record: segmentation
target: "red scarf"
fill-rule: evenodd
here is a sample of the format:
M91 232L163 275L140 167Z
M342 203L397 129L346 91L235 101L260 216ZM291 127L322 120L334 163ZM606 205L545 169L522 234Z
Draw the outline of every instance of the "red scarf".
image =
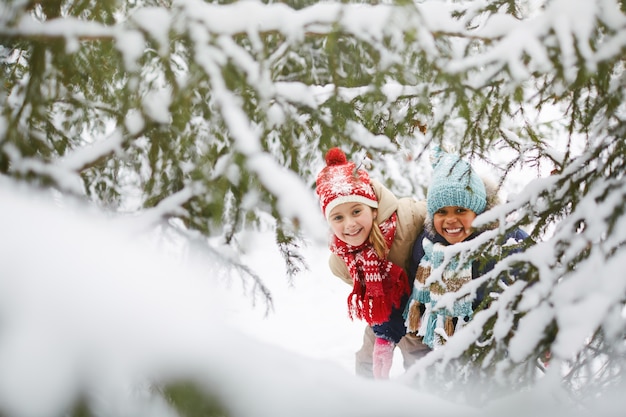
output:
M334 253L343 259L347 266L353 281L353 289L348 298L348 311L351 319L357 318L363 319L370 325L380 324L388 321L392 308L399 308L404 295L408 294L410 289L406 272L400 266L396 265L384 258L380 258L374 249L369 239L360 246L351 246L334 236L330 249ZM379 225L381 231L384 237L387 247L391 247L396 232L396 212L390 218Z

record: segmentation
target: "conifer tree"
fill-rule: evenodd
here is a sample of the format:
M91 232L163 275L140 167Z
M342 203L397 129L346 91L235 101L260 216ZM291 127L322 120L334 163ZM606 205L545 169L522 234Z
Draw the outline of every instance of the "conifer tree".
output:
M290 275L306 266L296 247L316 230L312 189L326 149L340 145L353 158L365 164L399 194L424 198L428 147L433 143L448 143L468 159L490 163L503 183L517 167L550 167L552 175L531 182L510 201L480 219L501 222L496 235L521 226L530 231L534 242L519 256L504 261L482 281L495 290L492 302L473 323L479 335L462 347L463 356L444 350L421 368L430 378L445 376L450 388L484 377L501 387L534 382L539 359L549 352L553 363L568 369L563 378L574 393L578 379L584 377L586 390L577 394L590 396L622 380L626 281L620 268L626 258L625 103L626 2L614 0L449 2L323 3L302 1L260 2L34 0L27 2L9 0L0 6L0 60L3 80L0 90L0 173L14 180L93 202L108 210L138 213L155 222L167 221L189 236L219 237L234 245L239 232L271 218ZM501 288L507 268L524 269L526 280ZM594 319L580 320L575 327L562 312L570 310L572 315L594 311ZM521 338L536 340L532 351L523 351ZM489 254L496 237L474 250ZM600 359L603 372L588 371ZM509 155L506 160L493 161L497 153Z

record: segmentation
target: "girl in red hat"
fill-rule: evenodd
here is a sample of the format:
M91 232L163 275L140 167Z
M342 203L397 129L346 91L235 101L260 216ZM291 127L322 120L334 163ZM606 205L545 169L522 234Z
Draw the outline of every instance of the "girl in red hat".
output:
M348 297L348 310L350 317L366 320L368 326L365 331L363 346L356 355L356 374L383 379L388 379L395 346L399 347L403 355L405 369L429 350L416 336L406 335L403 313L414 281L407 275L412 244L421 231L426 215L426 205L411 198L397 198L379 182L370 179L368 173L347 160L345 153L338 148L332 148L326 155L326 167L319 173L316 183L316 192L320 200L321 208L332 230L330 267L333 273L351 285L353 290Z

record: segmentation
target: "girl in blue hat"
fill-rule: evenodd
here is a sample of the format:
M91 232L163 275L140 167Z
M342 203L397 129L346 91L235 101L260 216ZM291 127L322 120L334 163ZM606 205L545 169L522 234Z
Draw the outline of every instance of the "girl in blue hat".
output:
M423 231L418 237L413 245L411 265L409 271L415 278L411 297L405 312L407 330L423 337L423 342L432 349L442 344L471 318L474 310L482 302L483 294L479 293L473 300L469 295L456 301L451 309L436 309L436 303L445 293L457 291L466 283L486 273L494 267L495 258L483 263L475 259L461 265L453 261L448 263L441 274L441 278L433 282L428 282L431 273L443 264L445 247L473 239L484 231L473 228L472 223L477 216L498 203L497 191L495 186L486 187L482 178L472 169L471 165L454 155L442 152L438 148L434 151L432 180L427 195L427 215ZM520 251L521 247L520 243L530 236L520 229L516 229L504 238L503 242L508 242L501 249L505 255Z

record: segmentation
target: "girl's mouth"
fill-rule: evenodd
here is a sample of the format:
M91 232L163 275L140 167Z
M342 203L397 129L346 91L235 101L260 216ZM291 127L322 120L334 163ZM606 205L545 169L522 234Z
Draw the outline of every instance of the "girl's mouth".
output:
M350 237L358 235L363 229L364 228L360 228L354 231L350 232L343 233L345 234L343 235Z

